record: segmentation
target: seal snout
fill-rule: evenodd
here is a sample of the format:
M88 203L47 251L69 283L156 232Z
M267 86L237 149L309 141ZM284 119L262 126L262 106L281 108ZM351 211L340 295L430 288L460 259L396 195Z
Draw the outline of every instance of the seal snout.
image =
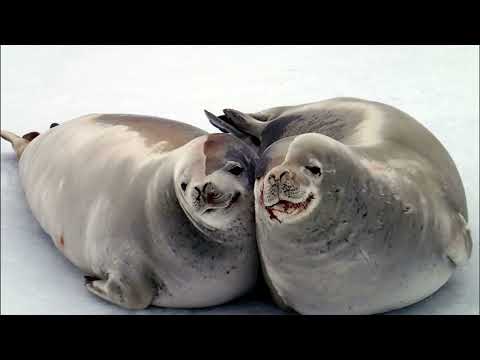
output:
M280 223L282 217L297 215L307 209L311 202L315 197L312 192L307 191L303 183L304 181L299 174L291 168L287 168L282 165L273 169L266 175L262 185L260 196L260 203L268 213L271 220L275 220Z
M220 189L212 182L207 182L200 185L193 186L191 193L192 204L196 211L202 213L208 213L218 209L224 209L228 208L236 201L237 201L241 194L238 191L234 192L224 192Z
M298 180L298 176L293 170L283 167L277 167L268 173L264 182L263 202L265 206L272 206L281 201L285 201L294 203L298 203L304 201L306 196L306 191L302 189L302 187Z

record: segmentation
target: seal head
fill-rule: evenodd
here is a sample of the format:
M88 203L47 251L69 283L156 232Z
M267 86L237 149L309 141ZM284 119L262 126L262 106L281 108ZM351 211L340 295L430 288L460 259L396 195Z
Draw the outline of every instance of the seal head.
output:
M342 203L349 200L360 188L365 187L369 180L369 173L367 168L362 165L361 155L354 152L347 146L329 137L319 134L310 133L281 139L268 147L257 162L255 190L257 213L257 217L270 229L280 227L290 224L296 231L296 239L314 236L309 230L318 231L326 226L328 220L321 224L320 219L327 220L333 218L351 218L360 213L360 209L354 208L342 208Z
M255 155L249 147L233 136L228 134L211 134L192 141L192 145L197 151L190 151L188 156L184 156L175 167L175 189L179 203L189 218L199 229L227 229L233 221L243 213L250 213L253 206L252 191L253 187Z

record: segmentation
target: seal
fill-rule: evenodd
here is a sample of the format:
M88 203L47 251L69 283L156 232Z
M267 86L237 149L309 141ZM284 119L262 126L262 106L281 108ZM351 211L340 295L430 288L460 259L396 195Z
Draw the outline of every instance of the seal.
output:
M255 154L243 142L228 134L211 134L189 125L172 120L136 115L112 114L92 114L51 126L45 133L20 137L2 130L1 137L11 142L18 157L21 182L32 212L44 230L50 235L56 246L72 263L86 273L86 288L94 294L123 308L142 309L150 306L192 308L212 306L227 302L246 293L255 285L258 270L258 257L255 234L253 195Z
M336 98L303 105L280 107L249 114L228 108L220 118L207 112L210 122L225 132L231 132L249 143L261 156L256 165L255 200L257 239L264 276L278 306L304 314L367 314L380 313L408 306L429 296L446 283L456 268L465 264L471 255L472 242L467 223L468 219L464 188L456 166L446 150L431 132L409 115L386 104L354 98Z

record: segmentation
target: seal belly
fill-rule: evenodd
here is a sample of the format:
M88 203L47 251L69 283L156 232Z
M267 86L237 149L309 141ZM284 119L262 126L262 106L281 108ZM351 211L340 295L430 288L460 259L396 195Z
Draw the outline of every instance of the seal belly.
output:
M180 135L174 133L182 130L182 124L171 120L122 115L100 115L94 114L75 119L53 128L33 140L24 151L19 162L20 177L29 204L33 214L43 228L51 237L57 247L74 264L87 273L94 273L90 259L93 247L101 247L106 238L113 236L119 225L126 221L119 212L126 208L125 201L133 201L128 195L129 187L140 170L146 166L152 157L159 157L180 146L197 136L202 135L203 131L185 124L184 132ZM156 132L151 130L157 126Z

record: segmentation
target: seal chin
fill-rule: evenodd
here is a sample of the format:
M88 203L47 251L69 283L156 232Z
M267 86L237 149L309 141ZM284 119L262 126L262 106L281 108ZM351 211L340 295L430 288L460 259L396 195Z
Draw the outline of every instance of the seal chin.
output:
M269 214L269 218L271 222L275 222L280 223L286 222L290 223L295 221L306 215L307 211L311 208L311 205L315 197L313 193L309 193L309 195L303 201L299 202L293 202L286 200L280 200L276 203L272 205L268 206L264 206L265 211Z

